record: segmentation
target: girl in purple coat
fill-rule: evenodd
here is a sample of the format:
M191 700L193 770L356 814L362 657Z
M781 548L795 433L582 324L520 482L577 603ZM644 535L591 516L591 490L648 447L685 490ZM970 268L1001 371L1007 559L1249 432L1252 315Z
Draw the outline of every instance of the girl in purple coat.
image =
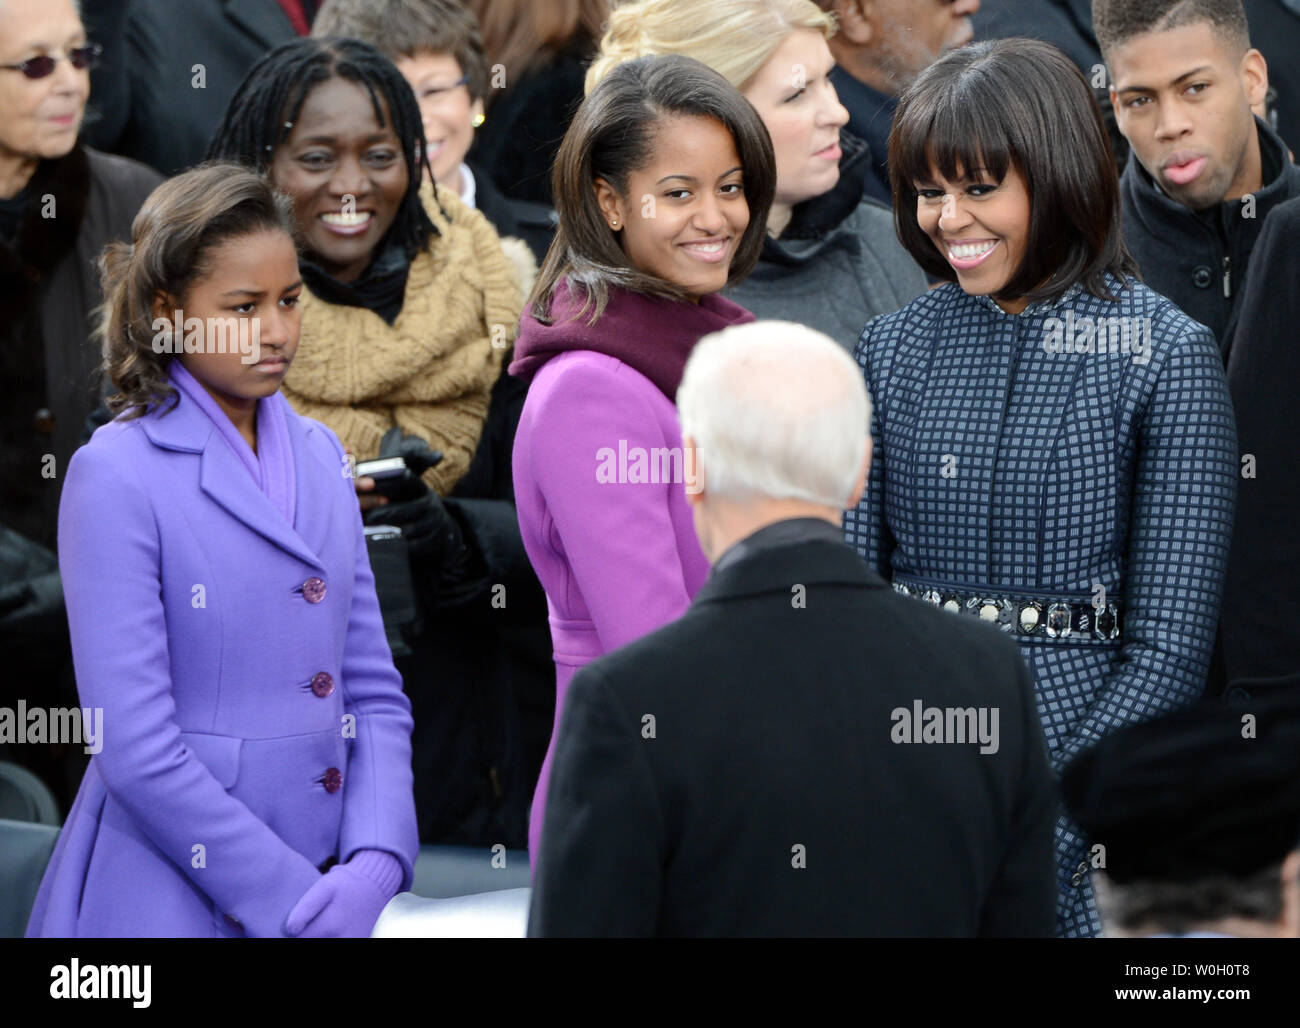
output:
M758 260L775 186L775 165L769 136L753 107L719 74L689 57L640 58L617 67L588 96L575 116L556 157L553 184L560 225L522 321L510 372L531 382L515 440L513 469L517 508L525 547L547 595L557 680L556 729L569 681L580 666L681 616L708 574L708 564L697 542L685 493L694 484L694 461L683 450L674 399L686 360L701 336L753 318L745 309L715 294L748 274ZM534 797L529 829L529 852L538 853L552 753L548 751Z
M117 244L104 254L106 370L119 391L109 402L118 418L99 429L69 464L59 514L59 552L81 704L102 710L103 748L91 761L39 891L27 934L45 936L367 936L388 899L410 883L417 847L410 761L410 711L384 635L348 462L331 430L293 412L278 390L298 346L300 281L290 205L253 172L231 165L207 165L159 185L134 221L132 245Z

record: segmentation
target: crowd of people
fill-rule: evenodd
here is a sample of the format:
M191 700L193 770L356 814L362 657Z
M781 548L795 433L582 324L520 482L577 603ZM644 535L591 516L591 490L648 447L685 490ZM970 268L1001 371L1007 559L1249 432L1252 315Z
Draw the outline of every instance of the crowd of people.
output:
M136 0L0 0L0 390L0 637L9 656L0 705L103 710L103 750L0 741L0 755L40 774L68 813L27 928L41 936L368 936L390 898L411 886L420 844L528 849L532 935L1300 935L1300 607L1286 570L1300 564L1296 327L1300 85L1266 55L1300 46L1300 0L1024 0L1016 17L998 0L254 0L237 6Z

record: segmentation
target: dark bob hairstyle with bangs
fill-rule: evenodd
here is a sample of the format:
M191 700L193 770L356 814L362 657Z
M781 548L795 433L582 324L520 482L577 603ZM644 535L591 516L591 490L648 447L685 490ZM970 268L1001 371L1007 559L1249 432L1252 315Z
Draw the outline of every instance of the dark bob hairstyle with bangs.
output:
M679 55L653 55L632 59L616 66L594 88L579 107L560 146L553 168L553 190L559 225L529 300L533 317L545 324L551 323L551 302L562 278L585 294L579 315L589 310L592 325L604 313L611 287L683 301L688 299L681 287L633 266L615 234L609 229L596 198L595 180L602 177L626 199L629 175L649 162L662 124L672 117L714 118L729 130L740 158L749 222L736 248L729 270L728 285L744 279L757 264L766 236L766 221L774 198L776 178L774 151L766 128L754 107L720 74L695 59Z
M995 183L1013 166L1024 180L1030 200L1030 220L1024 257L998 297L1006 300L1053 301L1077 283L1101 299L1115 299L1105 278L1137 276L1137 266L1122 242L1119 187L1110 142L1090 89L1076 66L1056 47L1036 40L1013 38L975 44L950 52L931 66L903 95L895 115L889 141L889 162L896 229L901 242L926 272L947 281L957 281L954 270L917 223L917 184L930 180L936 170L951 182L971 169L982 168Z

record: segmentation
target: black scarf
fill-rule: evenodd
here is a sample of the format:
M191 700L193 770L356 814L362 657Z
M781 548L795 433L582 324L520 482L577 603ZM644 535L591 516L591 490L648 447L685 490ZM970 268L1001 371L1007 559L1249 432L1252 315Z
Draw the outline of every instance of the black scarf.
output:
M80 145L61 158L41 161L22 194L27 198L12 234L0 239L0 377L0 522L25 536L53 547L56 522L51 505L57 493L39 473L41 456L52 449L51 421L36 415L48 405L45 350L41 321L41 305L51 274L75 248L88 203L91 167Z
M86 210L90 187L89 161L79 145L62 158L41 161L23 192L27 199L14 235L0 238L0 316L10 332L17 321L38 308L43 284L53 270L75 245ZM46 197L52 198L54 216L42 216L49 202Z
M400 244L391 243L382 248L361 277L350 283L341 282L305 256L300 259L300 268L305 285L319 298L332 304L365 308L379 315L391 326L402 308L412 258Z

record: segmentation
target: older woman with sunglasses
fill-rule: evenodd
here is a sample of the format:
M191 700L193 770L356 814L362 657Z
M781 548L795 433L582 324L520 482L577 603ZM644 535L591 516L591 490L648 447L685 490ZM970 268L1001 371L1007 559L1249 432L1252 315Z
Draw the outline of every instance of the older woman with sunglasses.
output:
M39 703L52 703L50 688L68 657L61 593L53 552L57 505L64 470L97 401L99 348L91 343L92 312L101 299L93 260L108 241L129 237L132 218L160 176L135 162L100 154L77 143L89 92L89 70L99 51L89 42L72 0L0 0L0 645L7 656L5 681L18 687L0 689L0 705L10 705L28 685L40 686Z

